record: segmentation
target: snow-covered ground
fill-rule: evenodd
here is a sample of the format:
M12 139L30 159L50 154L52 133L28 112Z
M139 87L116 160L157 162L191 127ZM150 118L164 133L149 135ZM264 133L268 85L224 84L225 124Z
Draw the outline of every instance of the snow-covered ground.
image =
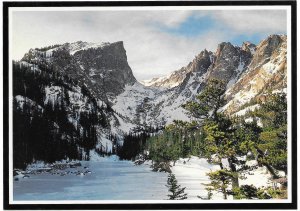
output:
M219 165L213 165L208 163L206 159L192 156L189 160L189 158L181 159L175 163L175 165L171 169L175 175L178 182L181 187L186 187L185 191L188 195L188 200L199 200L198 196L205 198L207 197L207 193L205 184L207 184L210 182L209 178L206 174L210 172L210 171L214 171L219 169ZM222 199L222 194L218 194L212 198L215 199Z
M210 171L214 171L220 169L218 165L209 164L206 159L192 156L191 158L180 159L171 169L175 175L178 182L181 187L186 187L185 191L188 195L188 200L195 200L199 199L198 196L205 198L207 197L207 193L206 186L203 184L208 184L210 181L207 175ZM255 167L253 170L242 173L243 178L239 178L239 185L253 185L258 188L272 186L271 176L265 167L257 167L257 163L254 159L246 162L246 165ZM220 193L213 192L212 200L222 200L224 196ZM225 168L228 164L224 158L222 162ZM279 172L280 176L284 176L284 172ZM232 200L232 195L227 198Z

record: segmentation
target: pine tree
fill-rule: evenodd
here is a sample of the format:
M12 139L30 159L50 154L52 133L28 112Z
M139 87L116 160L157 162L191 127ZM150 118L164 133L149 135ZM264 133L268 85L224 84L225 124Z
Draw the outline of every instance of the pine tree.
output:
M262 130L259 135L259 138L255 144L255 147L258 154L258 162L267 167L267 168L274 178L280 177L276 174L276 170L283 170L287 175L287 101L286 94L281 93L279 94L270 94L268 97L268 101L262 104L260 109L255 112L254 111L254 115L260 118L263 126Z
M223 96L226 90L226 85L223 80L214 79L210 79L207 84L204 90L196 97L196 101L190 101L183 105L182 107L188 111L191 115L199 120L201 120L211 118L215 119L217 116L218 111L225 103L226 102Z
M232 172L228 170L224 169L220 169L222 170L218 170L208 173L208 175L211 181L208 185L207 183L208 188L205 188L208 190L208 194L211 190L215 190L219 192L223 193L223 199L227 199L228 192L227 189L228 188L232 178L233 178Z
M213 160L220 166L221 171L213 172L211 179L213 180L211 187L217 190L221 189L226 200L227 194L226 189L228 181L232 182L232 187L235 188L239 186L238 181L238 176L235 164L237 161L236 157L237 153L238 141L234 136L235 129L231 120L226 116L218 112L221 107L225 105L224 95L226 88L225 84L222 80L214 79L210 79L204 89L197 97L196 101L191 101L182 106L189 112L189 113L199 121L198 123L205 137L205 144L204 149L209 159L212 159L213 155L218 158ZM230 173L224 168L222 162L223 158L227 159L229 163ZM226 170L226 176L223 174ZM216 185L220 183L220 185Z
M188 194L184 193L185 187L183 188L181 188L181 186L177 184L177 179L176 181L175 175L170 173L168 176L167 184L166 187L168 187L168 191L172 193L170 194L168 194L169 199L172 200L182 200L187 199L187 195Z

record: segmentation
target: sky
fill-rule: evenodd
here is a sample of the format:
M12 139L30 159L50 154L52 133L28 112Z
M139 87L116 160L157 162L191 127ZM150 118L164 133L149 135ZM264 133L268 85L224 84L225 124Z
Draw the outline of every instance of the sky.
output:
M62 44L68 42L84 41L97 43L123 41L129 64L136 78L140 80L166 75L187 65L204 49L215 51L220 42L230 42L235 45L241 45L245 40L257 44L271 34L287 34L287 11L282 9L272 10L261 9L251 10L181 10L176 8L176 10L167 10L163 9L153 10L143 10L93 11L13 11L11 16L12 54L12 59L20 59L31 48L41 47L56 44Z

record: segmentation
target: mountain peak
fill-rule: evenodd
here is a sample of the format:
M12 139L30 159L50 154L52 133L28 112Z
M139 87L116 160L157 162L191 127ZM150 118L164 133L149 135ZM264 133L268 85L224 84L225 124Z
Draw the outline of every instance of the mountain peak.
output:
M246 42L243 42L241 49L244 51L249 52L253 55L254 54L256 49L256 45L248 41L244 41Z
M245 41L245 43L244 41L241 48L244 49L242 50L249 48L254 48L257 46L249 41Z
M219 44L215 55L217 56L215 57L220 57L222 53L222 52L227 51L229 51L233 49L234 48L236 48L229 42L223 42Z

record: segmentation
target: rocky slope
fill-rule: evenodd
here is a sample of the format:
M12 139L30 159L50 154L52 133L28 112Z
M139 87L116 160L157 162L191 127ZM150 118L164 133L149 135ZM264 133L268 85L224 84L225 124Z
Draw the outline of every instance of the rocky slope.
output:
M123 42L107 43L96 44L79 41L74 43L68 43L51 48L31 49L28 53L27 52L21 60L33 64L49 66L49 69L55 69L64 73L83 84L97 97L109 103L109 98L114 97L121 93L127 84L134 84L136 80L132 73L132 71L128 64L126 52L124 48Z
M228 89L238 80L241 75L248 67L253 57L255 50L255 45L248 42L244 43L242 47L234 46L230 43L224 43L219 44L217 51L213 53L206 50L201 51L195 58L195 59L186 66L174 72L167 77L158 80L154 78L152 86L148 81L149 88L135 88L139 85L137 85L130 88L116 98L113 108L128 117L129 119L133 116L139 116L140 124L144 122L151 124L167 124L176 119L185 120L190 120L190 118L181 105L189 100L193 100L197 94L199 94L206 84L209 79L214 78L224 80ZM133 93L139 93L130 99L130 112L120 105L126 104L126 99ZM143 95L141 90L150 90L155 93ZM144 99L147 95L147 101L145 104ZM171 86L172 88L164 89ZM128 90L135 90L134 92Z
M240 106L247 104L245 103L251 104L251 99L253 103L257 100L266 101L266 95L270 92L277 92L286 91L287 85L287 60L286 56L287 52L286 40L286 36L282 35L271 35L266 39L261 42L257 47L257 49L247 69L236 83L228 90L227 89L226 95L228 102L226 109L228 113L232 113L238 110Z
M199 72L200 74L205 71L206 71L208 67L209 67L213 60L213 53L209 52L205 49L195 57L193 61L188 64L187 66L175 71L170 74L169 75L158 78L154 78L150 80L147 80L141 81L142 84L149 87L160 87L171 88L175 87L179 85L187 78L189 73L192 72Z
M230 43L220 43L215 53L204 50L187 66L179 70L172 73L169 77L165 77L163 81L154 83L149 87L165 87L165 80L170 84L176 84L174 88L164 91L162 107L162 112L171 109L174 117L178 113L178 117L183 116L180 106L184 101L194 99L195 95L201 92L207 81L211 78L215 78L223 80L227 85L227 90L226 94L227 104L223 110L230 114L239 111L242 106L253 105L257 99L264 100L267 93L272 92L285 91L287 86L286 57L286 35L270 35L257 46L249 42L244 42L242 46L234 46ZM180 84L176 78L182 77L184 74L184 78Z

